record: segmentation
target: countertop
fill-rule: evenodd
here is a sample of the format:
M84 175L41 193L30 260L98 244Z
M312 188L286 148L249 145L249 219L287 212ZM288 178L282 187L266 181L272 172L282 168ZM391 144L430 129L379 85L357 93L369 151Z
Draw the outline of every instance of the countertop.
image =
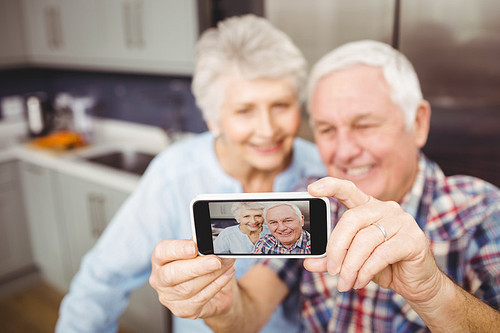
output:
M107 119L94 119L92 140L91 144L85 147L63 152L59 152L36 147L29 143L25 137L26 127L24 123L0 123L0 163L13 160L20 160L51 169L56 171L74 176L118 190L130 193L136 188L141 176L84 160L81 156L87 156L99 152L111 151L115 149L122 150L132 150L156 155L166 148L171 142L164 131L158 127ZM179 135L180 139L191 134L186 133Z

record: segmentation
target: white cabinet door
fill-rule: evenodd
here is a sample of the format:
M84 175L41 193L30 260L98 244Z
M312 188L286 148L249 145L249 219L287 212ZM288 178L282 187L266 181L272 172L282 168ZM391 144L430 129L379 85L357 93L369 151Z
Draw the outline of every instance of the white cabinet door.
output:
M86 181L82 179L64 174L58 174L58 185L60 192L62 214L66 232L66 236L69 246L69 252L71 259L71 275L73 276L78 271L82 257L87 252L92 248L107 225L116 212L129 194Z
M107 42L107 57L114 65L163 73L191 74L193 70L194 48L198 33L196 0L111 0L106 2Z
M49 0L22 0L22 13L24 25L27 58L29 63L37 65L46 65L70 68L85 68L139 72L148 72L168 74L191 74L193 70L194 47L197 37L197 9L196 0Z
M69 246L69 252L71 256L71 271L72 275L77 273L82 258L95 244L107 225L129 194L65 174L58 174L58 186L60 190L64 218ZM166 332L169 325L169 317L165 308L159 303L156 292L146 282L144 286L132 292L129 305L119 322L128 331L139 332Z
M104 21L103 2L98 0L23 0L23 15L28 57L32 64L68 66L87 66L97 59L104 46L104 41L102 36L105 23Z
M20 162L21 177L23 192L26 208L29 229L35 262L41 270L43 276L49 283L63 291L68 290L69 273L67 269L68 258L66 257L67 253L67 247L64 236L64 226L59 219L58 212L61 209L60 202L56 200L57 189L55 187L55 175L53 171L27 162Z
M18 162L13 161L0 164L0 278L9 274L30 267L34 263L26 221L18 171Z
M19 0L0 0L0 66L4 67L23 64L26 61L25 56L22 22L22 18L21 5Z

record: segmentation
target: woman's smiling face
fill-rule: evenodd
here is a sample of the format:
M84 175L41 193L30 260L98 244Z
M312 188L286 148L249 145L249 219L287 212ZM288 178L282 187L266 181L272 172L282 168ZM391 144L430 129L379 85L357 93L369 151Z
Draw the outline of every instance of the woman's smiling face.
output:
M294 139L298 132L300 124L300 106L292 84L288 78L246 80L236 76L222 78L221 86L225 86L218 124L209 124L210 128L219 134L219 138L225 147L225 151L229 153L233 166L250 167L264 171L273 171L285 169L291 155Z
M240 211L240 215L237 220L240 225L240 230L245 233L256 232L256 231L260 232L261 229L264 222L263 213L262 209L243 209Z

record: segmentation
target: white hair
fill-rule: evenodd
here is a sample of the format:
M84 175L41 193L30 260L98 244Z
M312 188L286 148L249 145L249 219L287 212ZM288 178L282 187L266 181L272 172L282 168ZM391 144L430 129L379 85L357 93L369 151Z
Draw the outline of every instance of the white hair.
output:
M231 212L235 219L239 222L241 216L241 212L244 210L261 210L261 212L264 208L264 205L260 203L256 202L236 202L232 204L231 208Z
M267 204L263 211L264 219L267 225L267 217L266 217L268 210L269 210L276 207L285 205L291 207L294 211L299 219L300 220L303 215L298 206L292 203L288 202L277 202L268 205Z
M359 64L363 64L381 68L384 76L391 90L391 98L394 103L399 106L404 115L406 127L408 129L412 128L414 123L417 109L419 104L423 98L418 78L416 73L410 61L400 52L385 43L369 40L362 40L345 44L335 49L321 58L312 69L309 79L307 88L308 98L307 110L311 113L311 104L314 91L319 81L324 77L333 72L348 68Z
M248 13L248 15L229 18L219 23L216 28L210 28L204 32L197 43L195 66L192 84L192 90L198 106L201 110L205 120L217 123L225 89L220 80L223 76L236 75L249 80L261 78L285 78L289 80L296 93L298 98L302 98L302 90L305 83L307 63L302 53L287 35L273 26L268 20Z

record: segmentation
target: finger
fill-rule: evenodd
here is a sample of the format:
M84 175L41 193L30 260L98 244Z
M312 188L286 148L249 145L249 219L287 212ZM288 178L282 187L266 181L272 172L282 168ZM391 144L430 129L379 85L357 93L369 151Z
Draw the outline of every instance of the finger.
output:
M417 263L412 271L407 264L405 275L415 277L420 276L426 272L431 272L434 266L425 266L434 261L429 261L423 260L427 257L432 257L425 245L428 244L424 234L421 230L414 230L413 232L399 233L386 242L377 247L360 269L354 287L361 288L365 286L373 279L391 265L403 260L407 261L411 260ZM386 289L392 281L382 274L378 279L383 285Z
M161 286L166 287L171 287L196 279L195 283L199 283L205 285L209 283L233 265L235 259L230 259L222 260L216 256L212 255L208 256L200 256L193 259L183 260L179 260L167 263L159 268L159 272L156 274Z
M210 305L209 302L220 293L225 288L230 287L230 283L234 277L234 266L232 266L213 281L191 297L177 300L166 299L162 296L172 296L166 292L161 295L160 300L163 304L168 305L168 308L178 317L194 319L198 318L211 316L218 313L216 311L223 311L229 304L216 304Z
M384 243L386 240L384 235L378 227L373 224L358 231L353 239L342 263L341 267L339 283L339 290L342 291L348 290L352 288L358 277L358 273L367 260L373 253L377 247ZM389 218L390 219L383 219L380 223L391 226L396 222ZM392 228L391 231L392 236Z
M326 272L327 270L327 258L309 258L304 260L304 267L311 272Z
M207 291L211 290L215 287L219 286L221 277L225 275L230 275L234 274L234 265L227 265L218 270L208 274L196 277L190 280L184 281L176 285L165 290L165 299L171 301L182 301L190 299L201 301L204 297L208 297Z
M329 177L325 177L313 183L308 186L308 192L314 196L328 196L333 197L340 201L345 206L348 208L352 208L367 203L371 197L360 190L350 181Z
M235 271L234 267L231 267L213 282L189 300L196 305L203 305L207 303L218 295L224 288L228 288L230 284L234 277ZM215 307L220 307L222 304L216 304Z
M183 239L181 240L164 240L157 244L154 249L152 257L152 264L155 265L162 266L170 262L177 260L184 259L189 259L197 257L197 248L196 243L192 240Z
M353 241L359 231L382 219L387 210L386 204L374 199L363 205L350 209L344 213L337 223L329 238L327 250L328 266L328 271L333 274L340 272L340 268L343 264L347 252L353 245ZM379 230L374 235L382 237L382 241L384 240L383 236ZM363 243L359 246L363 248Z

